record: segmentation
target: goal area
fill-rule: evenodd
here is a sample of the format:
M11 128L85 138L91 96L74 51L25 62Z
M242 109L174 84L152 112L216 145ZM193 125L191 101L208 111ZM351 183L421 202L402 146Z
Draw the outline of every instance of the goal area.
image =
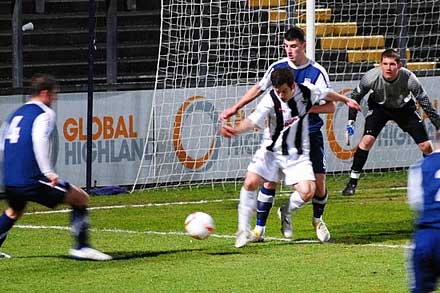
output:
M306 30L307 1L275 0L162 0L161 36L155 87L151 115L144 123L148 124L144 151L134 187L139 188L152 188L164 186L191 186L229 182L242 182L248 164L261 141L262 132L251 132L229 140L218 135L219 122L218 117L223 110L233 105L253 85L258 82L271 63L285 57L283 46L283 33L294 24ZM439 60L440 12L440 2L432 0L424 1L390 1L331 0L314 2L315 60L327 69L333 89L348 95L364 73L379 63L381 52L386 48L394 48L399 50L403 63L420 78L436 110L438 105ZM352 162L352 158L363 131L364 118L367 113L366 102L364 98L363 109L356 122L356 133L349 147L344 142L344 135L347 118L347 106L339 104L334 114L321 114L325 124L322 128L328 172L345 181ZM384 128L371 152L365 168L366 172L391 172L404 169L421 158L421 153L410 137L391 122ZM238 123L255 108L255 101L246 106L226 122L232 125ZM425 124L431 137L435 129L426 118Z

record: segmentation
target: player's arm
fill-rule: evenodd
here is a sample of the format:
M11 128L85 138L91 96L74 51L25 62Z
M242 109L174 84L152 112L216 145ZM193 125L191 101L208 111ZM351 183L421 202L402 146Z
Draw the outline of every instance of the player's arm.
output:
M421 161L410 167L408 171L407 190L407 195L408 203L413 211L420 211L423 207L423 195L422 180Z
M54 127L53 122L53 117L47 112L46 112L39 115L35 120L32 129L32 136L33 148L36 160L41 172L50 180L51 185L56 185L58 181L58 176L55 172L50 159L50 146L51 148L50 136Z
M231 107L227 109L224 110L221 115L220 118L224 120L230 117L236 113L243 107L255 99L263 93L263 92L260 88L260 84L256 84L250 88L245 94L245 95L241 97L239 101Z
M0 130L0 163L4 162L3 161L3 158L5 142L5 133L9 126L10 125L6 122L5 122L1 125Z
M426 92L418 79L415 74L411 74L411 75L408 81L408 86L410 91L412 92L416 99L435 127L437 131L440 129L440 118L437 112L433 107Z
M332 90L329 90L325 98L326 101L337 102L341 102L347 105L350 109L351 110L355 111L359 111L361 110L360 106L357 101L349 98Z
M255 125L253 121L247 118L243 120L238 124L238 125L234 127L227 125L223 125L220 129L220 133L222 136L230 138L236 136L253 129L256 127L256 123Z
M309 111L309 113L317 113L315 114L324 113L334 113L336 108L335 103L333 102L329 102L329 101L321 105L314 105Z
M239 135L243 133L251 130L255 128L260 128L260 129L264 128L266 119L271 111L273 111L274 106L269 94L266 94L262 99L257 105L254 111L245 119L240 122L237 126L233 127L225 124L220 129L220 134L225 137L231 137Z
M350 98L354 100L359 104L360 104L365 95L370 92L378 75L378 71L375 69L371 69L373 70L368 71L361 79L357 87L353 89ZM349 122L355 123L353 122L356 120L357 112L357 111L350 109L349 108L348 118Z

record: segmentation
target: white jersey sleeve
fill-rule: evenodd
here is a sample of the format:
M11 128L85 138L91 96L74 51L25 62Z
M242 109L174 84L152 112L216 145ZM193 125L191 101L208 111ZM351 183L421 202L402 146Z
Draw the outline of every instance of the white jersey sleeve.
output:
M271 73L272 73L274 69L271 65L267 71L265 73L263 77L259 82L258 85L261 91L263 91L263 92L270 88L272 86L271 77Z
M320 89L324 90L325 89L332 89L332 88L328 74L325 68L316 62L313 62L314 68L315 66L318 70L319 68L320 73L314 83L314 85Z
M32 131L32 136L33 148L36 160L41 171L45 175L51 173L55 173L50 160L51 150L51 134L54 128L55 122L55 115L53 111L47 111L39 115L35 120L33 124Z
M261 129L265 129L265 123L266 119L270 116L270 113L274 111L274 105L269 93L268 92L261 100L257 105L254 112L251 113L247 118L252 121L254 125Z
M408 204L410 205L411 209L417 212L422 210L423 206L423 194L422 179L421 162L420 162L410 167L408 172L407 191Z

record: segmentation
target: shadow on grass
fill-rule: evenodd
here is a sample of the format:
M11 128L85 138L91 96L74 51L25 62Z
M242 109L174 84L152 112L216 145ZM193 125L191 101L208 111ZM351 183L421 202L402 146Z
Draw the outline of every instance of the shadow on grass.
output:
M172 254L190 252L201 251L204 249L182 249L180 250L176 250L154 251L138 251L132 252L126 251L108 253L113 257L113 260L124 260L140 258L149 258Z
M173 254L189 252L201 251L204 249L183 249L179 250L155 251L125 251L113 252L107 253L114 258L110 261L125 260L133 259L150 258L157 257L162 255L166 255ZM67 255L41 255L37 256L29 256L24 258L49 258L54 257L73 260L78 261L92 261L94 260L79 259L75 259Z
M241 254L240 251L219 251L217 252L207 252L206 254L215 256L232 255Z
M354 244L364 244L381 243L389 241L395 241L399 242L410 239L413 232L412 220L403 220L405 221L393 222L374 223L368 222L339 225L335 225L331 226L332 238L331 242L335 243Z

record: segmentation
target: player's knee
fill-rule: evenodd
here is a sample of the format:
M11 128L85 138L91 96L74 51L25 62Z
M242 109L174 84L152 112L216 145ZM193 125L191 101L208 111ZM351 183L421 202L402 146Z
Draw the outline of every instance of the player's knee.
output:
M23 214L24 213L24 209L20 211L14 209L10 207L7 209L6 209L5 213L10 219L14 220L18 220Z
M296 187L297 191L301 194L301 198L306 202L310 201L314 197L316 189L316 186L314 182L312 181L306 181L308 182L304 182L299 186Z
M420 149L423 153L424 154L430 154L433 150L433 149L431 141L427 141L423 142L418 144L418 145Z
M364 150L368 150L371 149L375 142L376 138L374 136L368 135L364 135L360 143L359 142L359 147Z
M257 190L262 183L262 178L254 173L248 172L246 175L243 185L244 188L249 191L253 191Z
M310 190L305 192L304 192L300 195L302 195L302 199L306 202L309 202L314 197L315 191Z
M275 190L277 186L278 185L274 182L266 182L265 181L264 186L266 189L270 189Z
M253 191L257 190L259 186L259 182L254 180L245 180L244 184L243 185L244 188L249 191Z
M72 185L66 197L66 203L70 204L71 206L78 207L87 207L89 202L89 195L83 190L73 185Z

